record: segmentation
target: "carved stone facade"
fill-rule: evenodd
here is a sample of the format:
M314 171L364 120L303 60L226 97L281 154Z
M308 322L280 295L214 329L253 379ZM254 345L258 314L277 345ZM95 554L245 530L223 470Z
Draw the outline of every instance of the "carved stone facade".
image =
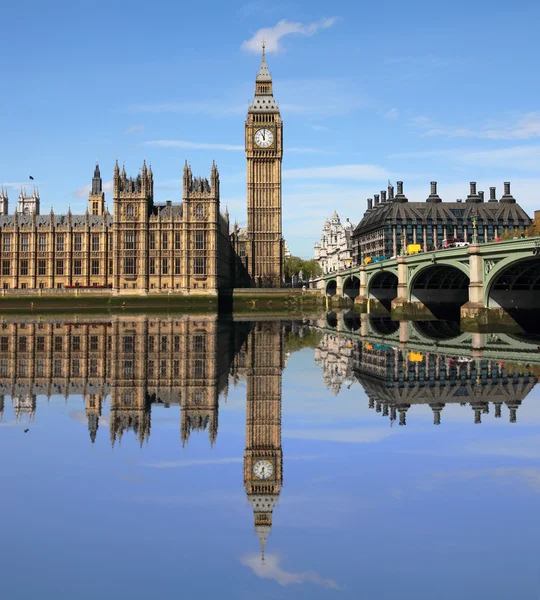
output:
M254 101L249 107L245 127L245 144L247 163L247 227L245 232L236 231L235 246L240 257L250 286L261 287L280 287L283 280L282 196L282 186L281 175L283 148L283 125L278 107L273 96L272 79L267 66L263 47L262 61L256 80Z
M323 274L335 271L339 271L352 265L352 234L356 226L347 218L345 223L342 224L338 214L335 210L331 218L326 220L324 224L320 243L314 243L315 258L319 263Z
M116 164L114 171L113 215L106 210L99 165L95 170L89 197L89 207L84 215L73 215L70 210L67 215L39 215L39 203L36 210L29 210L9 216L0 216L0 288L6 291L14 289L35 290L82 288L110 288L112 293L121 294L176 293L216 294L220 288L232 287L232 249L230 244L228 215L221 215L219 200L219 172L213 163L209 180L193 177L190 167L185 164L183 177L184 203L173 205L172 201L161 205L154 203L152 169L143 164L140 174L135 179L127 177L125 170ZM39 200L39 195L35 193L34 203Z

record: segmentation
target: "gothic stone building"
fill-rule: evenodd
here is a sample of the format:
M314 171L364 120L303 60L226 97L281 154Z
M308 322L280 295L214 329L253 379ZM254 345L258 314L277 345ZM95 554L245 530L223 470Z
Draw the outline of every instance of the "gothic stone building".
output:
M519 205L511 194L509 181L504 183L504 195L497 201L495 187L490 187L490 199L484 203L484 192L478 191L475 182L470 182L470 192L465 201L443 202L437 193L437 182L431 182L431 192L425 202L409 202L403 191L403 183L398 180L396 196L392 185L388 185L388 195L383 191L367 201L367 209L353 234L353 243L354 263L359 264L364 258L378 256L392 257L401 253L403 244L419 244L424 252L433 249L441 245L443 239L458 238L466 242L472 242L476 222L478 242L487 242L502 235L506 231L521 231L531 225L531 219Z
M12 290L62 290L76 288L107 288L114 294L153 294L166 293L215 295L222 289L237 286L281 286L283 270L283 250L281 205L282 122L278 108L273 98L272 83L263 48L261 67L256 79L255 98L249 109L245 126L247 167L247 228L241 236L237 227L230 236L228 214L220 213L220 181L217 167L213 163L209 179L194 176L186 163L183 174L183 203L154 203L154 183L152 170L144 164L137 177L127 177L124 167L120 172L117 162L114 170L113 213L106 209L99 165L94 171L87 212L82 215L55 215L52 209L49 215L41 215L39 194L36 189L30 197L21 192L15 214L8 216L8 200L6 190L0 190L0 288L5 295Z
M315 258L318 262L322 270L322 274L340 270L345 268L351 266L352 256L352 234L355 227L347 217L345 224L341 223L339 216L335 210L330 220L327 218L324 224L320 243L316 242L314 245Z

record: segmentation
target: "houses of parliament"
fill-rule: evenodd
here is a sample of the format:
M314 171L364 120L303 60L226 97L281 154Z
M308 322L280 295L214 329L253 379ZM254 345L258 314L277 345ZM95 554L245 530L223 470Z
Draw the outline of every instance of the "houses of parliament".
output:
M186 161L183 172L183 203L154 203L154 175L151 167L144 162L138 176L131 177L116 163L114 168L112 214L106 207L100 168L96 164L85 214L77 216L68 211L67 215L41 214L39 193L36 188L30 196L21 189L14 215L8 215L9 201L6 190L0 190L0 289L2 294L39 292L67 293L71 290L103 293L140 295L157 294L217 295L219 291L236 287L280 287L283 277L283 252L281 195L282 123L278 106L274 100L272 82L263 47L261 66L256 77L254 100L249 107L245 127L245 145L247 164L247 228L230 227L228 212L222 213L220 203L220 179L217 166L212 164L209 177L194 177Z

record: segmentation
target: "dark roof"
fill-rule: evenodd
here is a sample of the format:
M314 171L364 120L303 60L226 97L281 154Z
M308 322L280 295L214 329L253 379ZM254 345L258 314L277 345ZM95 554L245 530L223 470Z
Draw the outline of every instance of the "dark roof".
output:
M177 218L182 217L183 211L183 203L177 204L168 203L166 204L154 205L152 214L159 215L163 219L172 218L170 217Z
M367 210L362 219L355 229L354 236L377 229L388 223L397 224L398 220L402 224L409 218L415 221L426 222L429 217L435 223L439 220L446 222L457 222L459 217L465 222L474 218L485 219L491 219L495 222L502 218L503 223L507 223L509 218L513 219L515 224L521 218L526 226L532 221L524 210L516 203L484 202L477 203L459 202L399 202L387 201ZM452 212L460 210L460 213Z
M81 227L85 226L87 218L90 227L98 225L99 226L103 225L104 220L107 226L111 226L113 222L112 214L107 213L103 216L93 215L71 215L71 222L74 227ZM37 227L50 225L51 219L50 213L46 215L35 215L35 222ZM32 215L17 213L17 219L19 226L30 226L32 223ZM67 225L68 221L68 215L53 215L53 222L55 227ZM0 217L0 227L10 226L14 226L14 215L5 215Z

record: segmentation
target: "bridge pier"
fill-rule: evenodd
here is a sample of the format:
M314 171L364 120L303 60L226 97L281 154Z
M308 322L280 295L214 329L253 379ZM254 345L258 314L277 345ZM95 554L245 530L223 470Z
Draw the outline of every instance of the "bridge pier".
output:
M359 277L360 283L358 296L355 298L354 303L357 308L360 308L361 311L366 311L368 298L367 293L367 278L366 267L363 263L359 268Z
M469 297L468 302L463 305L460 310L460 316L462 321L476 321L479 325L482 320L486 320L487 325L487 310L484 305L484 293L483 270L482 258L480 254L480 248L478 244L468 246L469 262L469 288L468 293Z
M409 299L409 281L407 260L405 256L400 256L397 258L398 266L398 274L397 297L391 302L391 316L397 320L430 320L435 318L432 312L422 303L417 301L412 303Z

